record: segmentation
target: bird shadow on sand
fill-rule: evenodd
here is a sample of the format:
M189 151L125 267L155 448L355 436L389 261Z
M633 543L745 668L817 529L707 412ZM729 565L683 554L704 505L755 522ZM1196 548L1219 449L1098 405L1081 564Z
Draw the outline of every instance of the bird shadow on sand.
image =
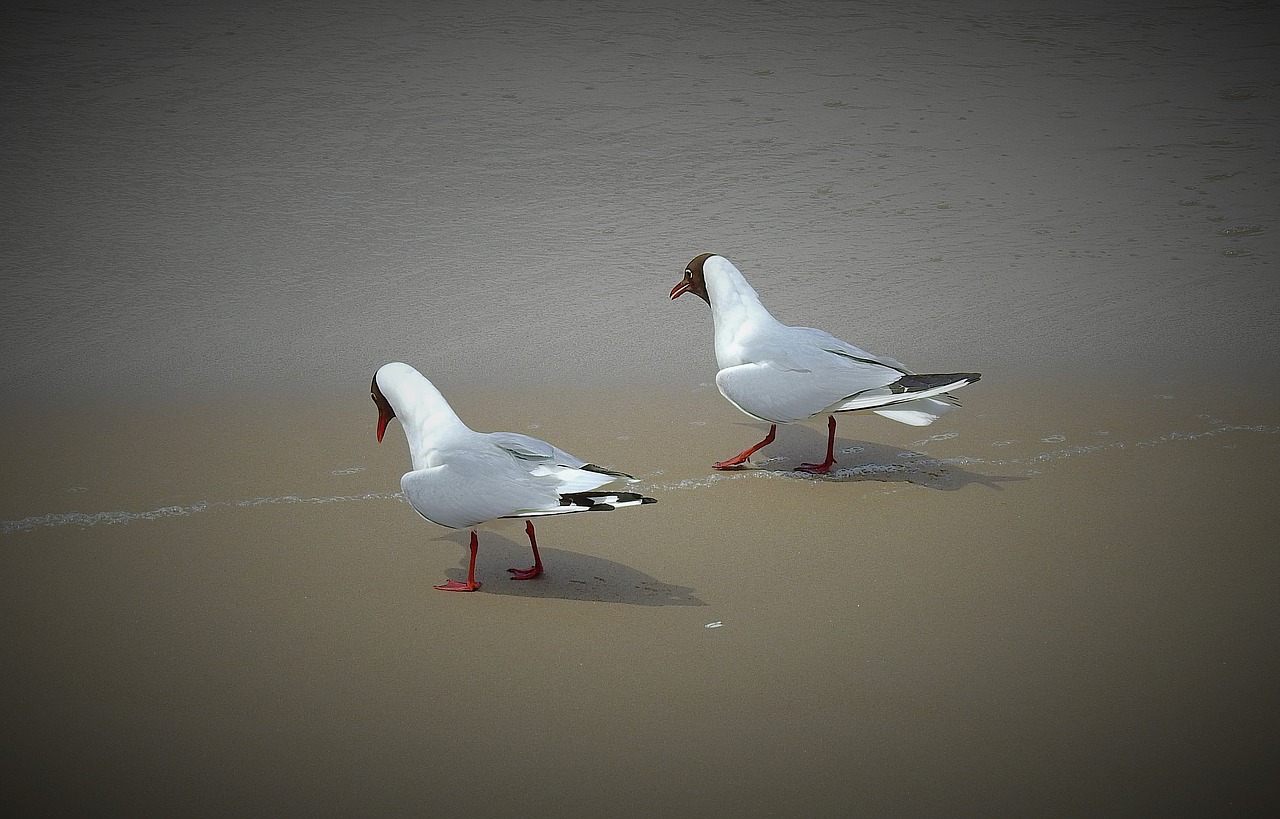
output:
M999 491L1002 483L1028 480L1027 476L985 475L965 469L959 463L962 459L937 457L923 451L871 442L837 438L835 442L835 464L827 475L814 475L794 470L803 462L820 461L825 453L826 436L801 427L785 441L780 440L754 456L752 469L817 481L840 482L875 481L889 483L907 483L944 491L956 491L975 484ZM797 458L796 453L809 456Z
M531 552L526 542L513 540L488 532L482 532L476 567L476 579L482 585L477 593L598 602L606 602L645 606L706 606L705 602L695 596L693 588L667 583L621 563L580 553L539 546L544 566L543 574L531 580L515 580L506 570L513 567L526 568L532 564ZM463 581L466 577L468 534L442 538L456 544L462 556L458 567L447 572L449 579Z

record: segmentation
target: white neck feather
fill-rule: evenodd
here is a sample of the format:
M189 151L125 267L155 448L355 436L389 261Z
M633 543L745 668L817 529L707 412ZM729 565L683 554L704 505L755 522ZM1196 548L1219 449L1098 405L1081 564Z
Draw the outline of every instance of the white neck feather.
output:
M415 369L405 364L396 363L386 365L378 371L377 380L380 389L404 428L414 470L426 467L426 454L451 438L473 432L461 420L435 386Z
M756 292L737 268L724 257L715 256L705 262L703 272L715 328L715 344L718 364L722 368L743 363L736 351L739 343L757 332L769 329L779 324L762 304Z

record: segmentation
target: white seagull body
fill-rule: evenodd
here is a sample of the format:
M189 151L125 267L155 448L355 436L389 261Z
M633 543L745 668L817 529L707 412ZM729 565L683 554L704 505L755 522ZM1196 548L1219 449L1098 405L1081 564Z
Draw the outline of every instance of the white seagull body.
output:
M671 291L672 300L688 292L699 296L711 306L718 373L715 381L722 395L744 413L772 424L765 440L736 457L714 465L722 469L741 467L752 453L772 441L778 423L790 423L822 414L830 414L827 460L821 464L804 464L799 469L825 474L833 463L835 412L867 410L910 425L928 425L957 403L948 392L979 380L978 373L914 374L893 358L872 354L816 328L786 326L769 313L741 272L724 257L707 253L695 257L685 269L684 278Z
M619 480L636 480L627 474L595 466L532 436L508 432L485 433L472 430L464 424L433 384L410 365L393 361L376 371L370 393L379 410L377 436L380 443L390 418L400 418L410 452L412 469L401 477L401 488L411 505L424 519L458 530L502 518L526 518L590 511L604 511L656 502L634 492L596 491ZM435 588L470 592L480 585L473 580L478 538L473 528L468 582L450 581ZM525 524L536 563L530 570L511 569L517 579L530 579L543 571L531 521Z

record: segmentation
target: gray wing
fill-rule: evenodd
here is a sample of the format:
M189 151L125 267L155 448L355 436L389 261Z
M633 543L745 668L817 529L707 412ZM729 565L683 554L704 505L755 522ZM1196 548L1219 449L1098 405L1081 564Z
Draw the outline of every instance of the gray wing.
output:
M560 492L574 492L585 491L603 486L619 478L634 481L633 477L625 473L592 464L564 451L545 441L523 434L507 432L486 433L488 441L510 454L533 475L555 475L560 481Z
M721 370L716 376L717 385L724 396L747 414L772 422L787 423L810 417L863 392L883 388L901 378L905 371L896 361L873 355L817 329L789 327L783 332L774 334L753 350L753 361Z
M547 442L528 435L511 432L496 432L486 434L489 441L521 460L536 463L552 463L573 467L581 467L587 463Z
M903 375L912 373L903 364L891 357L872 353L834 336L820 329L804 327L789 327L794 344L801 341L806 348L835 354L860 361L876 364L892 369Z
M519 465L510 455L498 451L486 452L460 451L451 453L437 465L405 473L400 484L406 498L425 519L452 528L464 528L501 517L558 508L560 504L559 480L553 475L534 475Z

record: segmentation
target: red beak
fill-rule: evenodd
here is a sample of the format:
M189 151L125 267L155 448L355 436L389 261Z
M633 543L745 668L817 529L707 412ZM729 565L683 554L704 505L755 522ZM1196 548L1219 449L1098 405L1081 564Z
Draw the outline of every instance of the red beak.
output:
M682 295L689 290L692 284L692 280L687 278L673 286L669 297L673 300Z
M377 385L375 376L375 380L371 383L371 397L375 404L379 412L377 431L377 439L380 444L383 439L384 434L390 420L395 416L395 412Z

